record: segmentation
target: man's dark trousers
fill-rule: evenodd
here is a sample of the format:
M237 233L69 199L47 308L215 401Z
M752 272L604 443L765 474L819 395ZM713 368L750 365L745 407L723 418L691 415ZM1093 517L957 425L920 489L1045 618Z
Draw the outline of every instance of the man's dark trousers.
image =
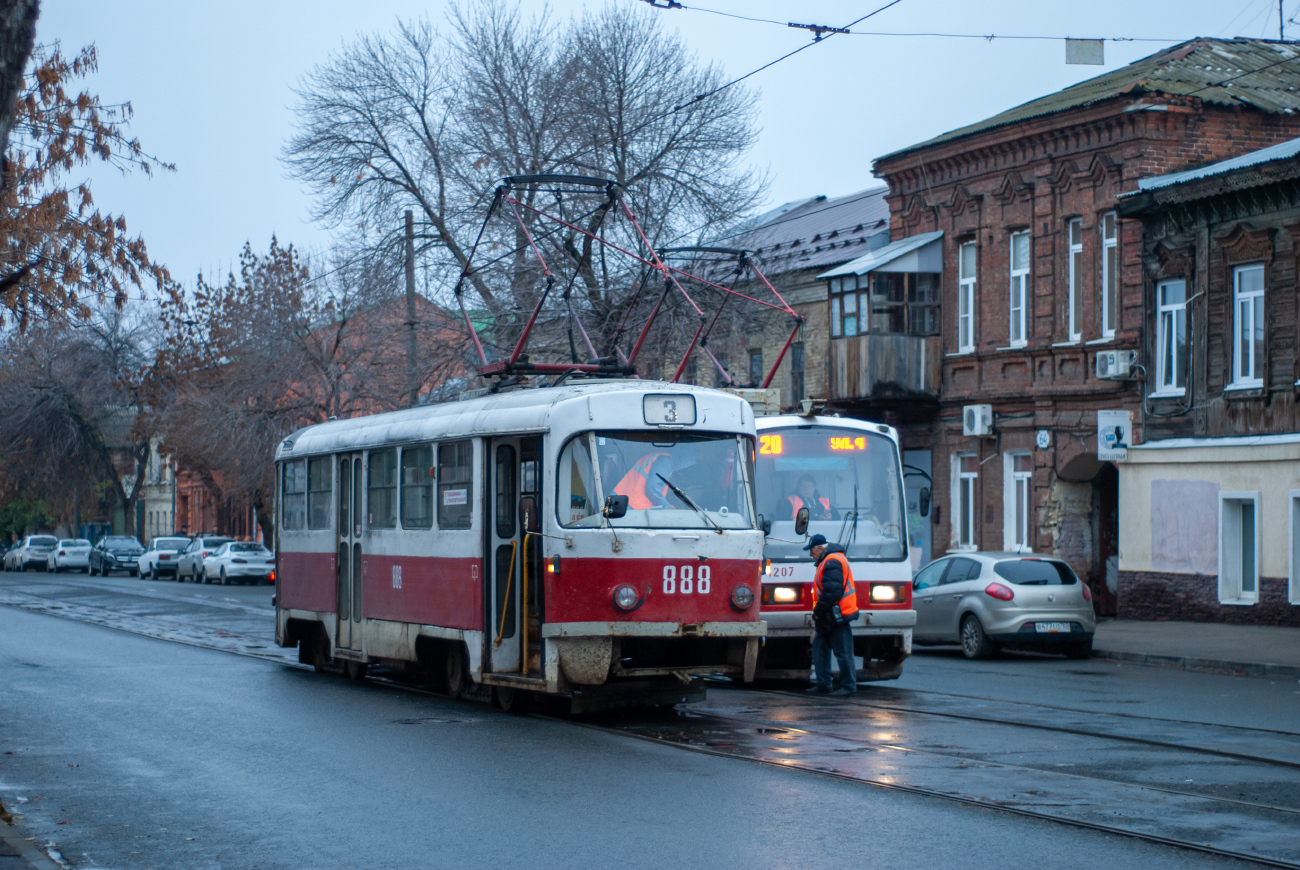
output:
M856 691L856 673L853 655L853 638L850 624L841 620L835 622L829 638L818 632L814 634L812 645L813 662L817 685L828 690L831 688L831 654L833 650L840 669L840 687L849 691Z

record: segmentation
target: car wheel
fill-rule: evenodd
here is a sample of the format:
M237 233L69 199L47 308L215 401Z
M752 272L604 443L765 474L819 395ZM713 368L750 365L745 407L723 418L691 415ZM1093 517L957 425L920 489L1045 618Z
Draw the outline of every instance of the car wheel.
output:
M962 621L960 634L962 650L965 657L969 659L985 659L990 658L994 650L992 644L988 639L978 618L972 614L968 614Z
M194 582L206 585L208 581L205 570L200 570L195 576L195 580Z
M139 575L141 580L149 580L153 579L151 572L146 569L141 569Z
M138 569L128 569L129 576L134 577L138 577L139 573Z
M1065 646L1064 651L1067 658L1074 659L1086 659L1092 656L1093 640L1088 638L1088 640L1070 643Z
M220 584L224 586L231 585L225 569L223 566L220 571Z

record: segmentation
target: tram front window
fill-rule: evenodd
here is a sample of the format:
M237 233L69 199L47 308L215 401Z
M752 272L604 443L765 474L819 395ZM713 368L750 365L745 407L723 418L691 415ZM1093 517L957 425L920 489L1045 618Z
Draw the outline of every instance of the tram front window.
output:
M746 444L742 436L675 432L606 432L589 432L569 440L561 455L558 473L557 509L562 526L592 529L607 524L620 528L694 528L753 529L747 469L745 460ZM628 511L622 519L606 520L599 515L607 494L628 496ZM698 506L708 518L690 506L686 499Z
M897 452L892 439L862 430L821 426L760 431L755 482L759 511L773 522L764 555L775 560L808 559L794 531L794 520L800 507L808 507L810 515L809 534L822 534L830 541L844 545L851 560L899 560L905 556L905 505L902 495Z

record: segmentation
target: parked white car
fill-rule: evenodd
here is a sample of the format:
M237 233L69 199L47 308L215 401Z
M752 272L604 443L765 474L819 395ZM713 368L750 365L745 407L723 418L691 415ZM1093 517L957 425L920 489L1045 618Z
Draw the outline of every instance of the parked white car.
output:
M196 582L205 583L209 582L204 568L205 560L215 552L222 544L230 542L231 538L223 536L200 535L190 539L187 546L178 557L177 574L176 579L180 582Z
M151 540L145 553L138 559L139 575L142 579L176 579L179 559L179 553L189 545L190 541L189 537L156 537Z
M57 547L50 551L47 557L46 570L55 573L70 571L89 572L89 556L92 546L90 541L86 539L63 539L58 541Z
M222 545L203 560L203 575L209 580L218 580L222 585L270 582L273 576L275 562L273 553L260 543L242 542L229 542Z
M26 571L29 567L38 566L44 569L50 552L57 546L59 539L51 535L32 535L26 537L17 545L5 554L4 565L5 570L16 571Z

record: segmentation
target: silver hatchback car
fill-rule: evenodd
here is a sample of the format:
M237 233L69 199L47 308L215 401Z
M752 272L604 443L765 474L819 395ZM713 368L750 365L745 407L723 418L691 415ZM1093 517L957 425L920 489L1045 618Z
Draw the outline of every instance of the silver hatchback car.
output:
M1036 648L1060 652L1072 658L1089 657L1096 625L1090 591L1062 559L1015 552L970 552L950 555L930 563L915 575L913 582L913 603L917 616L912 638L917 645L959 643L966 658L985 659L1002 647Z

